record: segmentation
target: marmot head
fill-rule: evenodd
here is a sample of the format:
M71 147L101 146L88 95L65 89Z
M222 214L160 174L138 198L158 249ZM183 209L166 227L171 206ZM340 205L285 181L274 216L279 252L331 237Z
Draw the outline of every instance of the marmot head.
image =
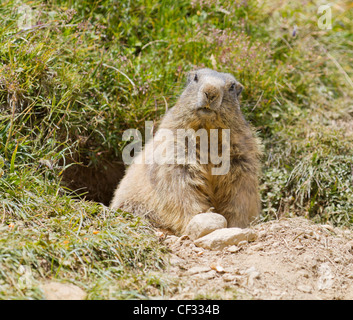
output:
M243 86L230 74L222 73L206 68L192 71L188 74L187 85L179 100L180 104L187 107L188 111L192 111L196 115L201 118L212 118L216 115L232 112L232 110L239 109L239 96L243 89Z

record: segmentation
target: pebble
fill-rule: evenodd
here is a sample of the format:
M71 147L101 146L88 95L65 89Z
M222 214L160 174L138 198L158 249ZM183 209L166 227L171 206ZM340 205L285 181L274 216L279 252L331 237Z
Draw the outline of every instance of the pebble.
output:
M256 240L256 234L253 230L248 228L244 229L238 228L223 228L214 231L205 236L198 239L194 242L196 246L202 247L206 249L215 250L221 250L227 246L236 245L243 241L248 241L248 242Z
M211 268L206 266L197 266L190 268L187 272L187 274L192 275L199 273L207 272L211 270Z
M229 246L226 250L226 251L231 253L235 253L241 250L241 248L235 245L233 245Z
M312 291L312 287L308 285L299 285L298 284L297 289L305 293L311 293Z
M171 264L169 265L175 266L179 266L185 264L186 262L185 260L181 258L176 255L173 254L170 258L169 263Z
M204 236L218 229L227 228L227 221L225 217L221 215L216 213L209 212L207 213L201 213L194 216L190 221L185 230L185 233L190 239L195 240Z
M86 296L86 292L82 290L82 289L75 285L70 283L62 283L54 281L49 281L41 286L42 291L43 289L44 295L46 300L84 300Z

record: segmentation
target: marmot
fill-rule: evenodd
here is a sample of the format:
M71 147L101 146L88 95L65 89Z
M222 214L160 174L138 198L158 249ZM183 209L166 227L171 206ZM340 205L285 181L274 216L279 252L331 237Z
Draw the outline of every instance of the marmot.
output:
M111 205L114 210L118 208L137 215L147 217L154 225L171 230L178 234L182 234L191 218L196 214L212 210L222 215L227 219L228 227L245 227L259 215L261 207L258 186L258 176L260 167L261 145L253 130L245 120L240 109L239 96L244 87L231 75L207 69L200 69L189 73L186 87L173 108L166 113L153 139L147 142L144 149L134 160L116 189ZM210 157L211 133L212 129L228 129L228 136L217 134L218 153L223 146L228 153L228 170L223 174L213 174L213 170L220 166L209 161L200 161ZM177 161L174 151L182 149L187 152L191 147L195 147L196 140L196 161L189 163ZM180 129L189 130L189 139L176 139L167 135L164 141L158 140L167 131L177 133ZM164 163L153 161L153 153L164 144L164 157L167 150L171 151ZM205 148L200 147L202 137L195 138L199 129L203 129L208 135ZM192 139L194 143L188 144Z

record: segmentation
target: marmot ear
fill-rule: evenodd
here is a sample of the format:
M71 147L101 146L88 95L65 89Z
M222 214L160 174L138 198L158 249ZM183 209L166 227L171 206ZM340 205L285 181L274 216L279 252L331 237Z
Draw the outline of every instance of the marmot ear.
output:
M238 82L237 81L235 90L238 97L239 97L239 96L243 90L244 89L243 85Z
M187 84L188 84L194 80L196 73L196 71L191 71L187 73Z

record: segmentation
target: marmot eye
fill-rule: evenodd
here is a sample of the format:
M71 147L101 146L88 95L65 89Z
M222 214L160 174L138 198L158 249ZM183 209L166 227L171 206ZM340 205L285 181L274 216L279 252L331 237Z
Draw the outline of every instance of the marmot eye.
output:
M229 89L229 91L234 91L235 89L235 83L232 83Z
M198 78L197 74L195 74L194 79L195 82L198 82Z

